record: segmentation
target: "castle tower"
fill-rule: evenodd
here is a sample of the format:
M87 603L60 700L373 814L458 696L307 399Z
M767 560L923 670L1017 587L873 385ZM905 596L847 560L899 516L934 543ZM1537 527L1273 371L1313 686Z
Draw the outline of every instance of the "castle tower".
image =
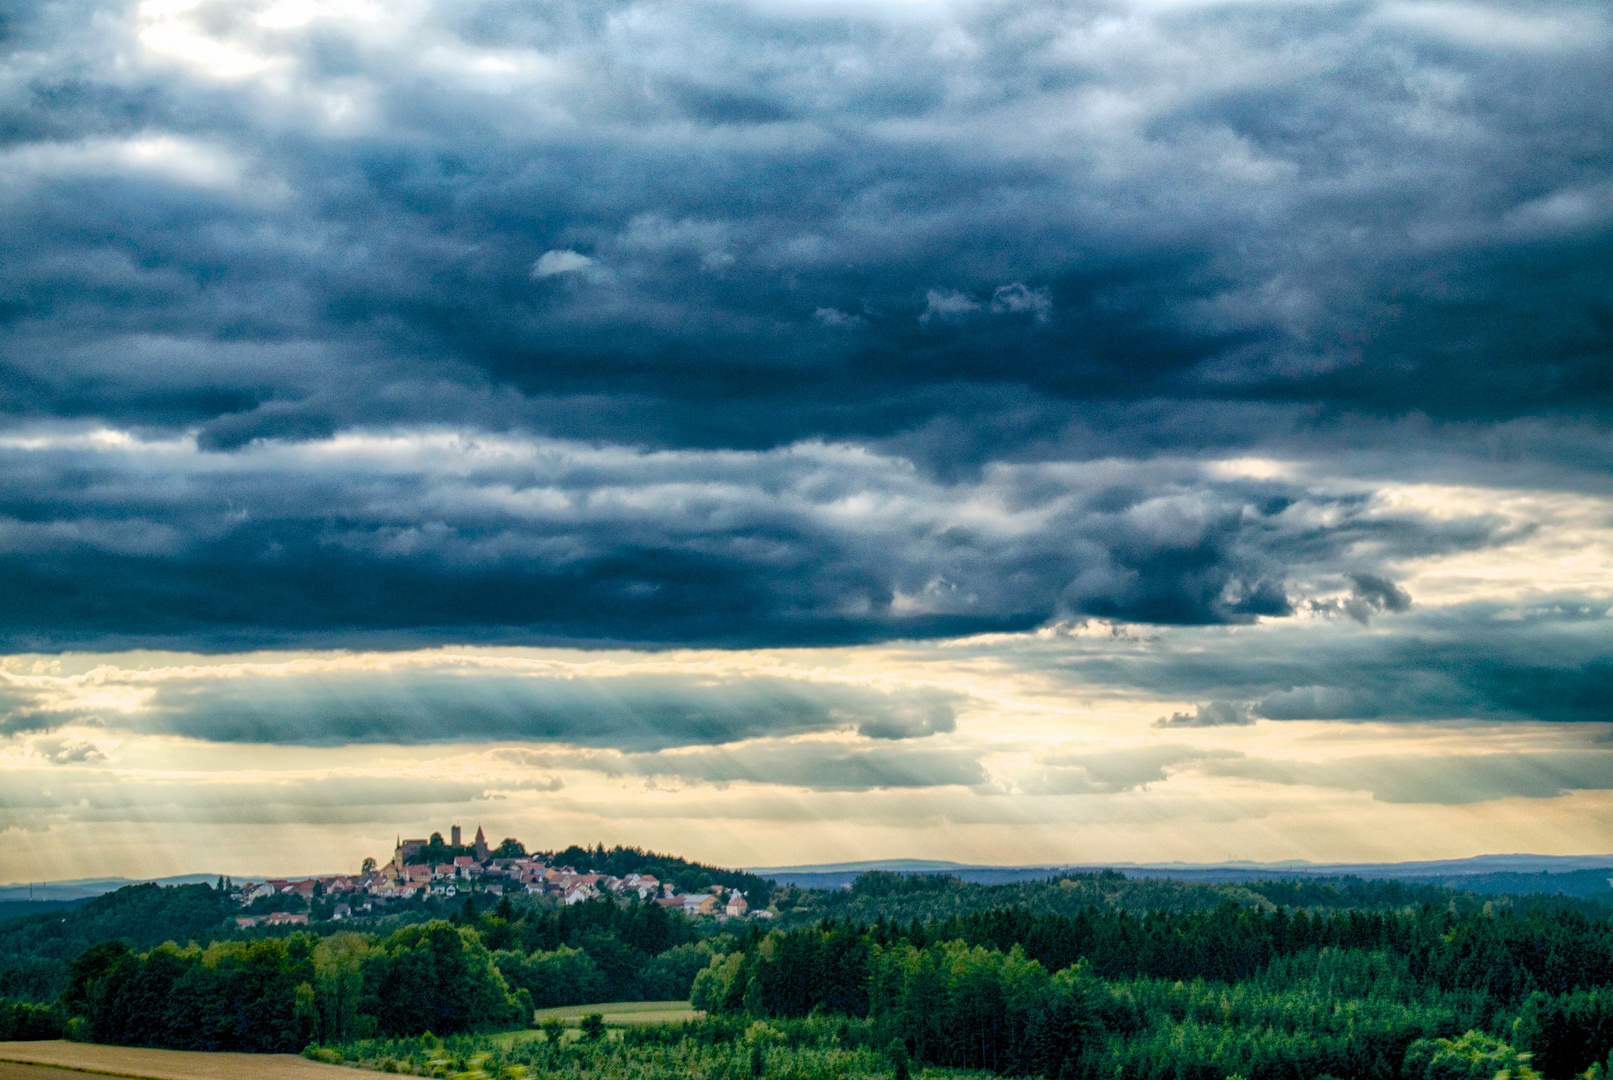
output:
M474 846L475 856L478 861L486 861L489 856L489 848L482 828L479 823L474 839Z
M457 847L461 846L462 838L461 828L457 823L451 827L451 846Z

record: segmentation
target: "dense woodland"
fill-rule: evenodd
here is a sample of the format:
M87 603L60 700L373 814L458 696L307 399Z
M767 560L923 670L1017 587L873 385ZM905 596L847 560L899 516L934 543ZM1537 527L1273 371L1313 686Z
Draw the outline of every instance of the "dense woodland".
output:
M870 926L831 924L753 938L696 977L694 1005L724 1015L788 1019L827 1013L866 1018L921 1062L1009 1074L1057 1077L1154 1076L1306 1080L1325 1075L1375 1080L1425 1074L1408 1070L1435 1041L1491 1037L1502 1053L1533 1052L1535 1067L1551 1080L1575 1075L1605 1061L1613 1047L1613 925L1570 910L1460 914L1431 906L1396 912L1259 911L1227 905L1210 912L1156 913L1139 919L1124 911L1087 911L1073 918L1008 909L905 927L887 920Z
M0 923L0 976L11 1003L0 1008L0 1037L43 1037L64 1032L94 1041L183 1048L294 1051L310 1046L406 1071L433 1071L441 1054L589 1074L829 1077L951 1068L1067 1080L1143 1077L1179 1080L1448 1080L1531 1075L1563 1080L1605 1068L1613 1045L1613 923L1596 903L1560 897L1483 898L1430 886L1344 880L1215 885L1139 880L1107 872L1004 887L965 885L949 878L871 874L834 893L777 889L774 923L690 920L651 904L603 899L561 908L541 901L407 905L369 924L236 932L224 890L205 886L134 886L67 911ZM526 1026L535 1007L604 1001L690 997L709 1017L693 1026L575 1045L540 1039L512 1048L488 1041L487 1033Z

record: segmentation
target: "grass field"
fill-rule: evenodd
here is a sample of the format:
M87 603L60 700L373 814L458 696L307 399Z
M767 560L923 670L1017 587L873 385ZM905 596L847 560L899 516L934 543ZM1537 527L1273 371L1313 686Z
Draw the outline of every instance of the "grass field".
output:
M601 1014L606 1024L613 1026L632 1026L649 1024L679 1023L700 1018L703 1014L693 1009L687 1001L634 1001L568 1006L536 1010L534 1016L534 1024L556 1018L569 1025L575 1025L583 1016L595 1013Z
M0 1080L31 1080L45 1073L66 1080L80 1074L140 1078L144 1080L298 1080L352 1080L353 1070L311 1061L298 1056L192 1052L112 1046L62 1041L0 1042Z
M679 1023L700 1018L704 1014L691 1008L687 1001L632 1001L569 1006L535 1010L533 1025L552 1020L561 1021L568 1029L566 1039L573 1042L580 1034L576 1029L583 1016L599 1012L608 1027L621 1027ZM491 1037L507 1047L542 1035L537 1029L499 1033Z

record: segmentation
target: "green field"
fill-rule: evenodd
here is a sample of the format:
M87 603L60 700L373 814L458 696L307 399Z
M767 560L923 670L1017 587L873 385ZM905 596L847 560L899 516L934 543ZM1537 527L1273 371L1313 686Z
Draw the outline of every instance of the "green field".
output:
M582 1017L596 1013L601 1014L607 1027L622 1027L680 1023L701 1018L704 1014L692 1008L687 1001L629 1001L567 1006L535 1010L532 1029L501 1033L492 1037L507 1047L515 1043L542 1036L535 1026L555 1019L566 1025L568 1042L578 1036L576 1029Z
M688 1001L631 1001L567 1006L535 1010L533 1024L539 1024L546 1020L557 1019L570 1025L576 1024L583 1016L595 1013L602 1014L606 1025L627 1026L650 1024L679 1023L700 1018L703 1014L692 1008Z

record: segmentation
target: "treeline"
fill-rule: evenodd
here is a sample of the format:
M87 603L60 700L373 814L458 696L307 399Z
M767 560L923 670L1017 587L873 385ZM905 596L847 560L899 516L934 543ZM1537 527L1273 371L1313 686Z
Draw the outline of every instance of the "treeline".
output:
M525 995L511 990L475 931L442 921L404 928L382 940L344 932L321 939L305 934L253 942L217 942L207 947L163 945L139 955L117 940L91 949L72 962L70 981L61 1003L75 1033L94 1042L210 1051L295 1052L315 1040L500 1028L524 1021L531 1013Z
M714 941L701 939L694 925L680 913L671 912L652 903L620 903L604 898L556 909L528 908L520 911L503 901L485 919L464 915L479 929L510 984L529 991L536 1007L608 1001L681 999L688 995L695 975L719 952L734 948L733 938L724 936Z
M684 893L704 892L714 885L740 889L752 908L763 908L769 905L774 888L773 882L741 870L725 869L635 847L618 846L608 849L601 844L592 849L575 845L561 850L543 853L555 866L571 866L580 871L624 877L634 873L650 875Z
M1071 919L1009 910L902 928L888 920L862 927L842 923L752 937L738 951L716 958L694 981L694 1004L720 1014L784 1019L831 1013L866 1019L918 1062L1011 1074L1071 1078L1170 1076L1179 1080L1309 1080L1324 1075L1370 1080L1431 1076L1482 1045L1491 1056L1530 1052L1548 1080L1563 1080L1605 1060L1613 1046L1613 935L1608 923L1567 912L1488 916L1428 908L1410 912L1262 913L1228 905L1215 911L1133 917L1125 912L1089 912Z
M1092 974L1106 979L1153 978L1237 982L1254 976L1280 957L1327 948L1382 951L1404 958L1414 978L1444 990L1479 990L1498 1005L1516 1003L1536 989L1556 994L1613 981L1613 924L1567 911L1460 915L1438 907L1398 912L1347 911L1313 916L1305 911L1254 911L1227 904L1211 912L1155 913L1138 919L1123 911L1085 911L1070 917L1007 909L904 927L889 919L865 926L827 922L817 927L749 938L744 951L728 958L743 985L736 1000L760 1002L759 1016L800 1016L820 1007L853 1014L867 1013L873 951L904 944L919 948L953 941L1002 953L1017 948L1052 973L1083 960Z
M467 901L456 918L403 926L386 936L344 931L322 937L305 932L251 941L227 940L181 946L168 942L140 953L119 939L91 947L72 960L58 1010L16 1006L46 1024L96 1042L181 1049L292 1052L314 1042L502 1029L527 1023L535 1007L608 1000L684 998L717 951L739 947L732 936L699 941L688 919L657 906L601 899L560 909L518 909L507 900L483 914Z
M118 938L136 949L148 949L165 941L209 940L223 935L226 920L240 910L225 891L203 884L163 887L151 883L129 886L78 904L67 910L29 915L0 923L0 998L39 1002L55 1000L67 983L69 961L95 944Z
M628 1028L613 1038L602 1038L597 1028L574 1041L551 1029L544 1038L516 1042L484 1036L422 1037L397 1040L367 1040L306 1050L309 1057L381 1072L487 1080L514 1075L536 1075L558 1080L596 1080L601 1077L671 1080L688 1077L722 1080L827 1080L852 1076L874 1080L909 1080L915 1073L908 1050L882 1023L821 1015L797 1020L751 1021L745 1018L711 1017L677 1026ZM1403 1059L1403 1076L1417 1080L1493 1080L1502 1072L1511 1080L1540 1080L1524 1054L1502 1040L1472 1032L1453 1038L1418 1039L1409 1044ZM1266 1076L1262 1061L1271 1054L1241 1054L1235 1044L1206 1044L1202 1034L1221 1030L1212 1025L1177 1043L1164 1068L1132 1072L1123 1070L1149 1067L1140 1061L1114 1061L1110 1079L1190 1077ZM1303 1080L1334 1080L1329 1073L1299 1072ZM1231 1071L1238 1061L1252 1067L1246 1075Z
M1486 909L1573 911L1592 917L1613 916L1613 908L1599 901L1552 895L1482 896L1442 886L1398 881L1370 881L1351 877L1303 878L1237 883L1190 882L1166 879L1130 878L1117 871L1064 873L1048 880L989 885L964 882L950 875L904 874L875 871L858 876L847 889L803 889L793 885L775 890L773 900L781 916L777 924L785 928L810 925L826 920L868 923L882 919L931 921L1008 908L1020 908L1036 913L1072 916L1090 908L1123 911L1137 917L1154 912L1211 911L1227 903L1253 908L1286 907L1322 911L1389 911L1424 906L1455 907L1459 913L1478 913Z

